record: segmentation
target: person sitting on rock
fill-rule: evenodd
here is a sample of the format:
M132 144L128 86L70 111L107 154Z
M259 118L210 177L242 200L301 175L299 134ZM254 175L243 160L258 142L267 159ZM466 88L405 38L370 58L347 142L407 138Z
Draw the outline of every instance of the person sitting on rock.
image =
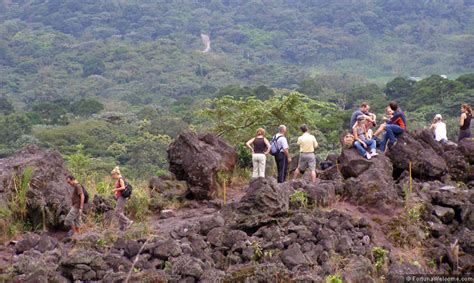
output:
M303 134L299 137L297 142L300 147L300 153L298 166L294 173L294 179L298 178L300 174L304 174L304 171L309 167L311 174L311 178L313 182L316 182L316 160L314 152L317 147L318 147L318 143L314 135L311 135L309 132L308 126L304 124L300 128Z
M280 125L278 128L278 133L272 138L272 142L275 145L277 152L275 155L275 160L277 165L278 175L277 179L279 184L285 182L288 172L288 166L292 161L289 151L289 148L287 139L285 136L287 129L285 125Z
M124 230L129 228L133 223L131 220L124 215L124 211L126 199L122 195L122 191L125 190L125 181L121 174L119 167L115 167L111 172L112 178L116 180L115 187L113 191L115 195L117 201L115 210L115 214L119 222L120 230Z
M395 136L402 134L406 129L406 119L405 115L401 109L395 101L391 101L389 105L390 109L394 112L392 116L385 126L385 133L382 140L380 147L380 151L384 152L388 142L390 142L390 145L393 146L395 145L397 140Z
M446 125L442 120L442 118L441 114L436 114L434 118L430 127L430 129L434 130L434 137L436 141L441 142L446 141L448 140L447 136L447 132Z
M352 113L350 121L350 128L352 129L355 125L357 121L357 117L361 116L359 115L364 115L369 117L368 121L374 122L376 121L372 119L376 116L375 115L369 112L370 108L369 104L367 102L363 102L362 104L361 102L360 108Z
M256 133L256 137L249 140L246 145L252 152L253 173L252 178L265 177L266 161L266 156L270 151L270 145L269 141L265 137L265 131L263 128L259 128Z
M386 116L383 116L383 122L379 127L375 133L373 133L373 137L376 138L383 132L385 131L385 127L392 117L394 112L390 107L391 106L388 106L385 108Z
M70 226L71 230L68 233L69 238L75 234L80 233L80 228L82 225L82 212L83 210L85 197L83 191L82 185L76 180L74 176L67 176L66 180L69 185L72 189L71 202L72 203L71 208L68 213L65 219L65 225Z
M467 104L462 104L461 109L461 113L460 120L459 125L460 123L460 132L458 140L458 142L466 138L470 138L471 136L470 126L472 118L472 111L471 107Z
M376 141L368 138L367 134L366 121L368 119L366 115L361 115L357 118L357 122L353 128L353 133L355 141L353 146L356 147L360 154L365 157L369 160L374 156L378 155L376 151ZM368 151L370 148L370 154Z

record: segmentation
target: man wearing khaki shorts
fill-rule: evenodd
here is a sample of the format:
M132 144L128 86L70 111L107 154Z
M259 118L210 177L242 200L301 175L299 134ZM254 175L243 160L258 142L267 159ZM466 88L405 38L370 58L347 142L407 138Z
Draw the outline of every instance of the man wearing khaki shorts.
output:
M315 136L310 134L309 131L308 126L304 124L299 128L303 133L298 139L298 145L300 145L300 154L298 167L294 173L294 179L298 178L302 174L303 174L305 170L309 168L311 175L311 180L316 183L316 161L314 152L318 145Z
M71 200L72 205L70 210L65 219L65 224L71 227L71 229L67 236L70 236L80 233L80 228L82 225L81 217L84 204L84 200L85 198L81 184L72 176L68 176L66 180L69 185L72 189Z

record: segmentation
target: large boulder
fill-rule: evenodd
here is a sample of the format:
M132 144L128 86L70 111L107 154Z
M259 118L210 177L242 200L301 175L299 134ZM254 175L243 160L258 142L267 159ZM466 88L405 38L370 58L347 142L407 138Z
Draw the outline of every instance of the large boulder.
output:
M393 179L393 167L389 158L382 154L369 160L359 155L355 149L344 149L339 159L341 164L341 170L348 179L345 182L343 194L349 201L357 205L361 205L371 210L388 210L392 207L400 204L400 198L399 198L396 185Z
M55 151L43 150L35 146L29 146L17 152L11 157L0 159L0 206L7 206L10 198L18 185L18 178L22 178L25 169L29 167L33 169L33 174L29 182L29 187L26 195L27 211L27 215L33 227L40 227L44 224L49 228L59 228L63 227L63 218L67 213L71 205L70 200L71 189L69 190L65 180L68 173L64 165L64 161L59 152Z
M409 133L407 132L398 137L398 142L387 152L393 164L394 168L401 170L409 170L411 161L412 167L412 172L414 176L420 179L440 179L448 173L448 168L444 159L434 151L432 147L424 145L417 140Z
M342 174L344 178L357 177L368 170L372 165L374 163L361 156L355 148L350 149L343 149L338 159L338 163L339 169Z
M243 229L259 227L272 221L277 217L283 215L289 211L289 202L290 196L293 190L288 184L282 183L284 184L277 183L274 178L264 179L266 178L256 178L250 182L245 194L237 205L235 217L236 226Z
M169 170L175 175L177 179L186 181L189 185L188 195L193 198L198 199L211 199L215 198L219 188L218 175L232 172L236 163L236 150L225 142L225 141L213 134L198 134L191 132L187 132L179 135L172 144L168 147L168 159L170 166Z
M459 150L463 153L470 163L470 164L474 164L474 139L464 139L459 142Z

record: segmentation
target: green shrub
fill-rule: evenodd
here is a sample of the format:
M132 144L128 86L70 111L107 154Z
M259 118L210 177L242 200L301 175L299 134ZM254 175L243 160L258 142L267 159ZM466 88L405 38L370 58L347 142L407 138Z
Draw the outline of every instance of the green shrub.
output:
M375 261L375 266L378 272L379 271L385 266L385 265L387 261L387 257L389 252L381 247L374 247L373 246L372 251Z
M308 195L306 192L302 191L297 191L293 193L290 198L290 202L293 204L298 205L303 208L306 208L308 205Z
M343 283L342 279L341 279L340 275L334 274L333 275L329 275L325 278L325 282L328 283Z

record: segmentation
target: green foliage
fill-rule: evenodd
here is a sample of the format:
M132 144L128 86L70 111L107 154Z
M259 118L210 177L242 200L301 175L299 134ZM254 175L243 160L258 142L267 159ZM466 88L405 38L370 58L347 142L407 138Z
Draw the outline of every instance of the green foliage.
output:
M91 57L86 59L83 65L83 76L86 77L93 75L101 75L105 72L106 68L106 67L103 61L98 58L94 57Z
M372 249L372 253L374 257L376 270L379 271L383 268L384 268L387 263L388 258L388 254L389 252L381 247L373 247Z
M83 99L71 105L71 111L76 115L84 117L88 117L94 114L98 113L104 109L104 105L98 101L93 99Z
M55 103L46 102L42 102L33 105L32 110L33 113L32 120L35 124L58 125L67 125L69 122L66 115L67 113L66 109Z
M246 147L244 143L240 143L236 145L237 159L237 166L240 168L251 168L252 164L252 155L248 148Z
M169 272L168 273L172 271L172 267L173 267L171 262L167 261L166 262L165 260L163 269L165 272Z
M131 197L127 200L125 209L126 209L127 214L134 218L137 222L141 222L145 220L148 215L149 211L150 197L149 192L145 185L141 183L137 182L133 182L133 193Z
M13 192L7 195L7 202L5 206L0 206L0 242L3 242L7 240L21 232L34 228L29 224L28 217L28 202L26 194L29 189L31 178L32 180L35 171L33 167L25 167L20 174L14 174L11 184Z
M325 279L325 282L328 283L343 283L342 278L341 279L340 275L336 274L330 274L332 275L328 275Z
M0 117L0 127L2 130L2 135L0 135L0 144L2 144L15 148L15 144L21 136L30 134L32 129L32 125L29 120L25 115L19 114L11 114L11 115Z
M252 96L245 98L235 99L229 96L222 97L207 101L207 106L204 110L200 112L201 116L209 120L212 126L211 130L224 138L232 144L238 144L246 141L251 137L253 137L256 129L260 127L266 128L268 132L276 132L277 127L281 124L285 124L288 129L290 137L296 134L300 134L298 129L301 124L305 123L309 125L313 132L317 132L318 125L327 126L328 123L332 123L333 116L325 115L323 114L334 112L336 108L335 104L313 100L302 94L297 92L292 92L281 95L276 95L265 101L260 100ZM323 149L334 148L328 143L320 143ZM342 128L343 122L342 120L334 124Z
M76 145L77 151L73 154L66 156L67 167L69 171L74 176L81 182L85 181L87 175L90 174L89 170L91 166L93 161L90 155L84 154L84 147L82 144Z
M4 97L0 97L0 114L7 115L8 115L12 114L15 110L13 105L10 100Z
M298 205L303 208L306 208L308 205L308 195L306 192L302 191L295 191L290 197L290 202L293 204Z
M455 80L463 84L468 88L470 89L474 89L474 73L468 73L470 74L461 75Z
M254 240L251 244L251 246L253 250L252 260L254 261L258 261L260 259L264 256L264 253L261 246L259 242L255 241Z

